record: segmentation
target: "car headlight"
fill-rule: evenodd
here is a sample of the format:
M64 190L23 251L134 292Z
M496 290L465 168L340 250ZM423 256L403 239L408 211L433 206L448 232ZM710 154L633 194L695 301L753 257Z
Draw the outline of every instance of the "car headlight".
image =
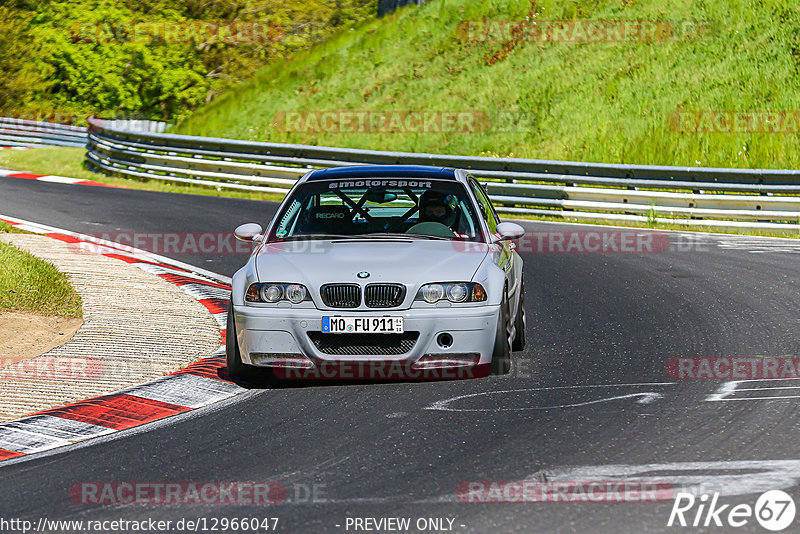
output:
M278 302L283 296L283 290L282 286L274 285L275 284L270 285L262 285L259 291L259 295L262 301L272 303Z
M423 285L420 289L415 299L417 301L423 301L432 304L442 300L447 300L454 303L475 302L482 302L487 300L486 292L482 285L478 283L466 282L451 282L447 283L432 283Z
M304 285L297 284L291 284L286 287L285 295L287 299L291 302L297 304L305 300L308 295L308 293Z
M420 289L420 295L422 299L429 303L434 303L442 299L445 295L445 291L443 285L439 284L427 284Z
M248 289L245 299L247 302L268 303L276 303L280 301L286 300L294 304L298 304L304 301L311 300L308 291L304 285L292 283L254 283Z

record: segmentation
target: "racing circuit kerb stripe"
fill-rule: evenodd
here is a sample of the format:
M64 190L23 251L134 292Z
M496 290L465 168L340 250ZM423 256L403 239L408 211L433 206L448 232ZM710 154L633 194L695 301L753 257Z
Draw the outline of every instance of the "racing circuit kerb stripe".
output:
M132 428L204 406L238 394L244 390L230 381L226 367L224 353L217 352L167 376L114 393L47 410L10 422L0 424L0 462L38 452L49 450L90 438ZM158 276L179 287L206 307L220 325L221 343L224 344L230 284L160 261L143 251L123 249L117 245L78 234L53 232L51 228L18 220L0 217L0 221L71 244L89 243L104 256L126 262Z
M10 170L0 170L0 177L4 177L20 179L35 180L56 183L61 183L75 185L84 185L117 188L123 188L127 189L127 187L102 183L94 181L55 175L41 175L25 172L21 172Z

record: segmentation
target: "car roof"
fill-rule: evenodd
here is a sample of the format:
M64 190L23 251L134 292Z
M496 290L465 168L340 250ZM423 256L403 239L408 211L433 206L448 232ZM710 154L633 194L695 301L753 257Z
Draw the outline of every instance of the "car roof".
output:
M313 171L306 175L305 181L309 181L357 178L421 178L460 181L458 174L455 169L450 168L418 165L362 165L358 166L352 166L331 168Z

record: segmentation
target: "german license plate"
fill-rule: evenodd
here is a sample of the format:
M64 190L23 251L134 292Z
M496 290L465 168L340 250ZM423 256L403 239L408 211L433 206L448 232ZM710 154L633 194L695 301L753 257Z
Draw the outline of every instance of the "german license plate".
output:
M403 317L334 317L326 316L322 318L322 333L404 333L404 328Z

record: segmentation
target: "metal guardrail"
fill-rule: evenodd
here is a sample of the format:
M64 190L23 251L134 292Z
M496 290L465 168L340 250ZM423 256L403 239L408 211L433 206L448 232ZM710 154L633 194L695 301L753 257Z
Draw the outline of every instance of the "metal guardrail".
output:
M142 119L102 119L104 127L108 128L135 132L144 133L163 133L172 125L168 122Z
M11 146L32 147L54 145L63 146L84 147L87 141L87 129L78 127L53 123L21 119L0 117L0 146Z
M6 117L0 117L0 146L17 146L26 147L49 146L62 146L85 147L88 139L88 130L84 127ZM105 127L116 129L146 133L162 133L169 127L168 123L160 121L129 119L103 120Z
M86 160L92 170L134 178L155 179L221 188L284 193L309 169L364 164L417 164L464 168L486 183L491 197L501 212L574 215L586 218L618 219L625 217L713 219L748 222L747 226L769 221L800 223L800 171L697 168L606 164L378 151L270 143L158 133L133 132L113 127L101 119L91 118L90 123Z

